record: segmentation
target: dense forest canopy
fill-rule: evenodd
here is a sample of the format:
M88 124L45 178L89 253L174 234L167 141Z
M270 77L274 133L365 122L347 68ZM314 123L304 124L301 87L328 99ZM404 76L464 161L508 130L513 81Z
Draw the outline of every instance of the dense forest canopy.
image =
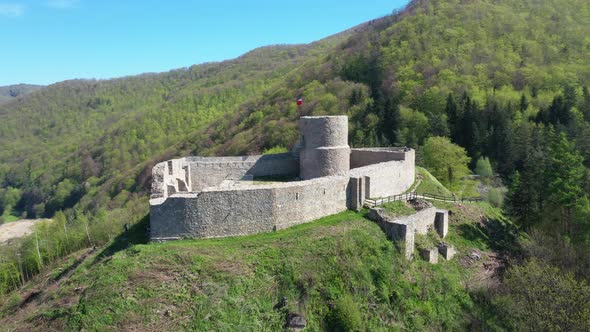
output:
M309 45L285 45L260 48L231 61L198 65L169 72L108 80L76 80L57 83L0 106L0 215L7 219L12 215L28 217L52 217L88 234L71 247L63 245L63 253L85 245L108 241L123 223L141 218L147 211L146 200L152 165L162 160L181 155L229 155L252 154L289 149L297 139L296 121L301 115L346 114L350 117L350 141L352 146L403 145L420 149L431 137L446 138L465 149L473 170L485 160L509 187L506 208L522 228L534 234L530 248L542 242L556 249L542 258L579 277L590 273L590 171L590 65L590 2L581 0L413 0L405 9ZM300 97L305 103L299 108L294 101ZM36 269L34 260L29 268Z

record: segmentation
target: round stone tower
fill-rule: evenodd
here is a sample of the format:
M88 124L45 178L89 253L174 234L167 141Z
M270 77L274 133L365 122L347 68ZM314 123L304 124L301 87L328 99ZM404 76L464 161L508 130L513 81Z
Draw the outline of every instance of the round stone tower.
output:
M350 168L350 148L348 145L348 116L305 116L300 119L299 125L301 136L301 150L299 151L300 165L300 176L302 180L310 179L327 176L340 175L347 175Z

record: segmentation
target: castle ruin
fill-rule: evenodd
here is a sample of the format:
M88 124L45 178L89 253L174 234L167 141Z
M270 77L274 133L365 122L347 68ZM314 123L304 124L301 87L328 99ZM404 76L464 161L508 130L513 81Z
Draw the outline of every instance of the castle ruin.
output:
M299 125L301 137L300 142L291 152L272 155L229 157L186 157L158 163L153 169L153 180L150 201L150 239L156 241L187 238L209 238L244 235L272 231L311 221L349 209L357 210L361 208L366 198L383 197L402 193L412 186L415 176L415 151L407 148L373 148L351 149L348 145L348 116L305 116L300 119ZM299 178L299 181L279 182L255 181L265 177Z

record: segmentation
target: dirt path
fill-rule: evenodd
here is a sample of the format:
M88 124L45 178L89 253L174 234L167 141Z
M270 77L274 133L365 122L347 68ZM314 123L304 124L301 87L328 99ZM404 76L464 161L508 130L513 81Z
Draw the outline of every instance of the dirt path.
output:
M45 221L50 221L50 219L25 219L20 221L11 222L0 225L0 244L9 241L9 240L22 237L32 233L33 227L36 224Z
M408 191L408 192L412 192L416 191L416 190L420 185L423 179L423 177L419 176L413 185Z

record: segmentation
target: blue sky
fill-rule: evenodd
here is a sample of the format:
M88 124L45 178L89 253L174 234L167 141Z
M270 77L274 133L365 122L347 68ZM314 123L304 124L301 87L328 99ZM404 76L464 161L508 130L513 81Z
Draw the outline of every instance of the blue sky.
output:
M328 36L369 20L389 14L407 4L408 0L361 0L357 1L335 0L298 1L262 0L251 1L207 0L194 1L156 0L0 0L0 28L3 47L0 53L0 86L19 83L47 84L73 78L108 78L139 74L145 72L160 72L210 61L218 61L234 58L256 47L274 44L308 43Z

